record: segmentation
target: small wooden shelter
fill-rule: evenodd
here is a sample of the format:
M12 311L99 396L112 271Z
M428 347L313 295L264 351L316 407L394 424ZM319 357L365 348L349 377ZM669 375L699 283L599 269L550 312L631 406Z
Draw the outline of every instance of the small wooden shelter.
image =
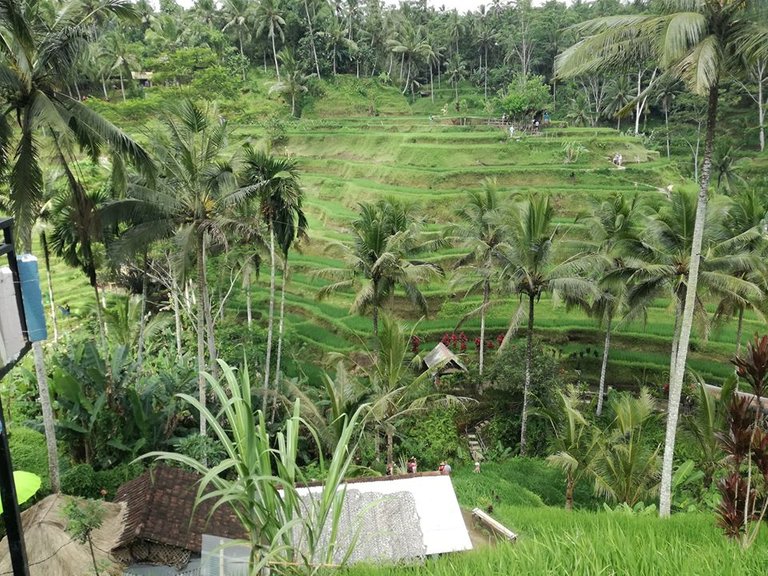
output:
M446 374L462 372L468 372L467 368L451 350L441 342L422 359L422 371L430 370L438 366L437 373L438 376Z

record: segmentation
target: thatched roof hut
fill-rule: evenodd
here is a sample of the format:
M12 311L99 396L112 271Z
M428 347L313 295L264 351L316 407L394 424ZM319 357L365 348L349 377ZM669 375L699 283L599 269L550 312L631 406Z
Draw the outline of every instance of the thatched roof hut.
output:
M441 342L422 359L422 372L435 367L439 367L438 372L439 375L461 372L468 372L467 368L451 350Z

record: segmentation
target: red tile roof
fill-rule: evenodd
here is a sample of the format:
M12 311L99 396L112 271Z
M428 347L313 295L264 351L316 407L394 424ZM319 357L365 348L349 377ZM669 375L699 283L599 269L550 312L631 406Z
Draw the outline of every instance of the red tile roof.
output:
M115 502L127 502L123 531L113 549L122 548L137 540L143 540L180 547L200 554L203 533L235 539L245 539L246 533L229 505L220 507L209 517L214 501L208 500L194 508L201 475L167 465L158 465L140 476L120 486L116 493Z

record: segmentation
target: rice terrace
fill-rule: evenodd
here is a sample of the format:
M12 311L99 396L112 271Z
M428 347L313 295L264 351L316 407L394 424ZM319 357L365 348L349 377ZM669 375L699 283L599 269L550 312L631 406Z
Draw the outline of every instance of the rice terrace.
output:
M761 0L521 0L461 3L292 0L96 0L0 0L0 499L2 506L0 573L18 576L100 574L197 576L467 574L763 575L768 568L768 154L765 143L768 79L768 6Z

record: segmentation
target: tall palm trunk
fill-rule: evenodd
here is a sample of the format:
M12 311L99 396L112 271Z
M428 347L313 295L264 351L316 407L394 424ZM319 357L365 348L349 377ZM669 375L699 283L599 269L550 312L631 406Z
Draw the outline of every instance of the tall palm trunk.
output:
M670 386L669 403L662 471L659 512L661 517L669 517L671 509L671 489L675 442L679 412L679 404L685 372L685 368L696 300L702 242L707 209L708 195L712 164L712 156L717 114L719 88L716 84L709 89L708 102L707 128L699 194L698 198L689 269L689 275L674 377Z
M430 63L429 71L430 75L430 90L431 100L434 104L434 92L433 77L433 73L432 64Z
M141 312L139 332L137 358L139 370L141 370L143 359L146 324L146 308L148 287L147 262L147 255L145 250L144 259L144 268L142 278Z
M203 253L201 248L204 239L200 238L201 247L198 250L197 261L198 284L197 315L197 353L198 375L198 386L199 400L202 407L205 408L207 396L206 381L203 375L206 369L205 358L205 312L204 308L205 280L205 265ZM200 416L200 435L206 435L206 419Z
M404 88L402 93L404 96L409 87L410 82L411 66L411 61L410 56L408 62L407 74Z
M275 35L273 34L272 33L271 38L274 61L276 72L277 80L280 81L280 74L277 56L276 52Z
M373 278L373 311L372 309L373 333L374 337L376 340L376 346L378 346L378 328L379 308L378 293L379 285L379 281Z
M35 370L41 407L48 459L49 475L52 493L60 493L59 464L53 412L50 397L43 347L40 341L32 342L32 347ZM32 242L31 229L23 230L19 233L25 253L31 253Z
M485 63L484 70L484 99L487 100L488 98L488 67L487 48L487 44L484 48L484 59Z
M98 287L95 270L89 273L90 278L90 283L94 292L95 300L97 321L102 349L104 354L108 354L108 349L106 335L106 330L102 308L102 303Z
M43 230L40 235L41 244L43 249L44 258L46 273L47 284L49 299L52 325L54 334L54 342L58 342L58 333L56 309L53 290L50 263L50 253L48 245L46 233Z
M312 19L310 14L307 0L304 0L305 11L307 18L310 44L315 65L316 73L319 80L321 77L318 58L314 40L314 34L312 24Z
M205 242L203 242L201 249L203 260L202 272L204 281L202 286L203 290L202 296L205 319L207 342L209 358L208 364L210 373L214 378L218 378L218 370L217 353L215 343L215 326L212 315L210 294L208 289L206 265L207 258L205 247Z
M281 364L282 349L284 326L284 317L285 301L286 285L288 270L287 254L284 254L284 262L281 283L281 287L280 306L278 320L278 338L275 364L274 387L276 391L279 385Z
M262 405L262 409L265 415L267 410L267 398L269 391L271 356L274 318L275 288L276 265L275 258L275 241L273 223L270 219L270 290L268 320L267 339L266 356L264 370L264 379Z
M43 420L44 430L46 441L50 482L52 492L56 493L60 493L59 466L54 421L45 365L42 343L38 341L32 343L32 347L39 394Z
M181 359L182 355L182 330L183 330L181 318L180 305L180 299L178 294L174 289L172 292L172 304L174 313L175 327L175 334L177 353L177 359Z
M611 339L612 317L612 312L608 314L605 338L604 343L604 348L600 376L598 392L598 401L595 415L600 416L602 413L605 391L605 384Z
M569 512L573 510L574 498L575 481L572 475L569 474L567 478L566 491L566 495L565 510Z
M479 374L481 377L483 373L484 363L485 339L485 329L486 309L489 301L490 285L489 279L486 277L483 283L483 306L481 312L480 342L479 357Z
M736 344L736 353L737 357L740 354L742 338L743 326L744 306L740 304L739 308L737 325Z
M675 373L677 362L681 324L682 304L683 298L675 294L675 315L673 327L673 335L670 359L670 363L669 382L670 386Z
M525 457L527 444L527 427L528 403L530 391L533 343L534 310L535 304L534 295L529 293L529 302L528 325L526 348L525 378L523 396L523 403L521 419L520 455Z
M126 97L124 85L124 81L122 69L120 69L119 72L120 85L121 89L122 98L124 102L126 101Z
M243 276L243 283L245 291L246 301L246 305L247 325L249 329L252 327L252 300L250 279L251 273L250 269L251 265L250 258L245 264Z
M665 122L666 144L666 150L668 160L670 157L670 146L669 123L669 110L667 105L665 104L664 108Z
M387 446L387 451L386 455L387 461L387 470L394 470L393 451L393 442L394 432L391 428L387 428L386 434Z

